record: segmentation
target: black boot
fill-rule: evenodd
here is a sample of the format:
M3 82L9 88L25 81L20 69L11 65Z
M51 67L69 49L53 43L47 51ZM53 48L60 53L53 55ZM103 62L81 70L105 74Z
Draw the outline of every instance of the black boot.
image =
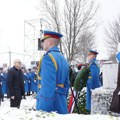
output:
M23 99L26 99L25 95L24 94Z
M4 100L4 95L2 95L2 103Z

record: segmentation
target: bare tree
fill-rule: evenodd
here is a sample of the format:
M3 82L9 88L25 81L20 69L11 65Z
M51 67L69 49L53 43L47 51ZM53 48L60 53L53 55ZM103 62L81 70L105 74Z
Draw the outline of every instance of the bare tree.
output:
M95 43L95 38L94 33L91 32L86 30L87 31L84 31L82 35L80 37L81 42L80 45L79 44L76 51L78 54L77 55L81 56L84 62L86 62L87 56L88 53L90 49L92 49L96 48Z
M84 52L82 51L77 50L81 48L82 48L83 43L90 44L93 39L88 39L91 41L87 42L84 42L84 39L80 39L82 38L81 35L82 35L84 31L92 29L95 27L96 23L94 20L95 15L97 11L98 7L93 0L62 0L62 3L64 3L64 5L63 9L61 8L60 3L58 0L43 0L43 5L42 7L47 15L46 16L47 19L50 23L52 27L51 27L52 29L58 31L56 32L64 33L64 39L60 45L60 48L63 53L64 51L64 53L67 58L69 62L75 59L78 53L79 55L80 53L80 52L84 54ZM84 45L84 47L88 46L89 45ZM86 49L85 47L84 51ZM87 37L87 32L86 35ZM92 43L94 43L93 41Z
M115 59L115 56L115 55L117 51L118 43L120 43L120 16L117 21L116 19L113 23L109 24L109 27L105 29L105 33L107 38L106 41L106 45L108 52L109 55L111 60L115 61L115 60L114 58L113 60L113 55Z
M86 43L83 40L85 39L81 39L81 34L82 36L83 31L85 31L90 29L96 25L95 20L93 23L93 19L95 15L98 8L99 7L94 5L96 4L91 0L65 0L64 21L64 28L65 38L64 43L65 41L64 47L66 52L65 53L67 57L68 61L70 61L74 60L75 56L81 52L75 49L80 49L82 47L82 43ZM93 40L92 38L91 41ZM87 43L88 44L91 42ZM87 46L86 44L85 46Z

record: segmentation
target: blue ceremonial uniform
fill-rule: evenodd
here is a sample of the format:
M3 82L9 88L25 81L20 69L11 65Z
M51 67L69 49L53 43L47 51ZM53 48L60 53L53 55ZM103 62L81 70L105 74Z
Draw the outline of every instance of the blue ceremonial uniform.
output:
M96 60L96 58L94 58L90 61L89 66L90 70L87 82L87 86L86 84L87 88L87 92L86 101L86 108L87 110L91 110L91 90L92 90L101 86L99 78L99 75L100 69Z
M31 72L29 72L27 73L29 81L28 82L28 92L29 90L28 95L30 95L31 91Z
M118 52L116 56L116 57L119 63L120 61L120 52Z
M40 69L39 76L39 83L41 87L38 91L37 93L37 97L36 108L37 110L41 110L49 112L52 111L56 111L58 113L62 114L66 114L68 113L67 104L67 97L69 86L69 67L68 63L60 52L58 47L55 46L48 50L46 54L43 56ZM50 57L51 56L53 57Z
M3 95L7 93L7 73L1 73L2 85L2 93Z
M26 94L28 91L29 93L29 85L28 87L29 82L29 78L27 73L24 73L24 86Z
M35 76L35 72L33 70L31 73L31 90L32 92L36 92L37 91L36 86L37 82L36 84Z

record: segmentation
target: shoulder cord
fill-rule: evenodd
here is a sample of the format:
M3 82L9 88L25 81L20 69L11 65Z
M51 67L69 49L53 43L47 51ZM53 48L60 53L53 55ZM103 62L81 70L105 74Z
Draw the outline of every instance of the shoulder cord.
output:
M39 75L41 67L41 63L42 63L43 56L42 56L39 62L38 68L37 75L38 80L41 80L41 77ZM52 54L48 53L49 56L53 63L57 72L58 68L58 67L55 59Z

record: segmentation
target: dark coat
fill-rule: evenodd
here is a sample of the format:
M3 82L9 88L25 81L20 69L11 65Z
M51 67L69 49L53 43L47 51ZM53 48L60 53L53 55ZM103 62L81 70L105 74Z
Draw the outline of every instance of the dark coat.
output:
M11 68L8 72L7 78L9 93L10 98L11 96L20 97L22 98L22 95L24 95L24 80L22 71L17 69L15 67Z
M2 85L2 80L0 76L0 100L1 102L2 94L2 86L1 83Z
M2 94L1 85L0 83L0 106L1 104Z
M111 112L120 113L120 94L119 96L120 88L120 61L118 67L118 72L117 83L117 87L114 91L113 93L113 97L111 102L110 109Z

